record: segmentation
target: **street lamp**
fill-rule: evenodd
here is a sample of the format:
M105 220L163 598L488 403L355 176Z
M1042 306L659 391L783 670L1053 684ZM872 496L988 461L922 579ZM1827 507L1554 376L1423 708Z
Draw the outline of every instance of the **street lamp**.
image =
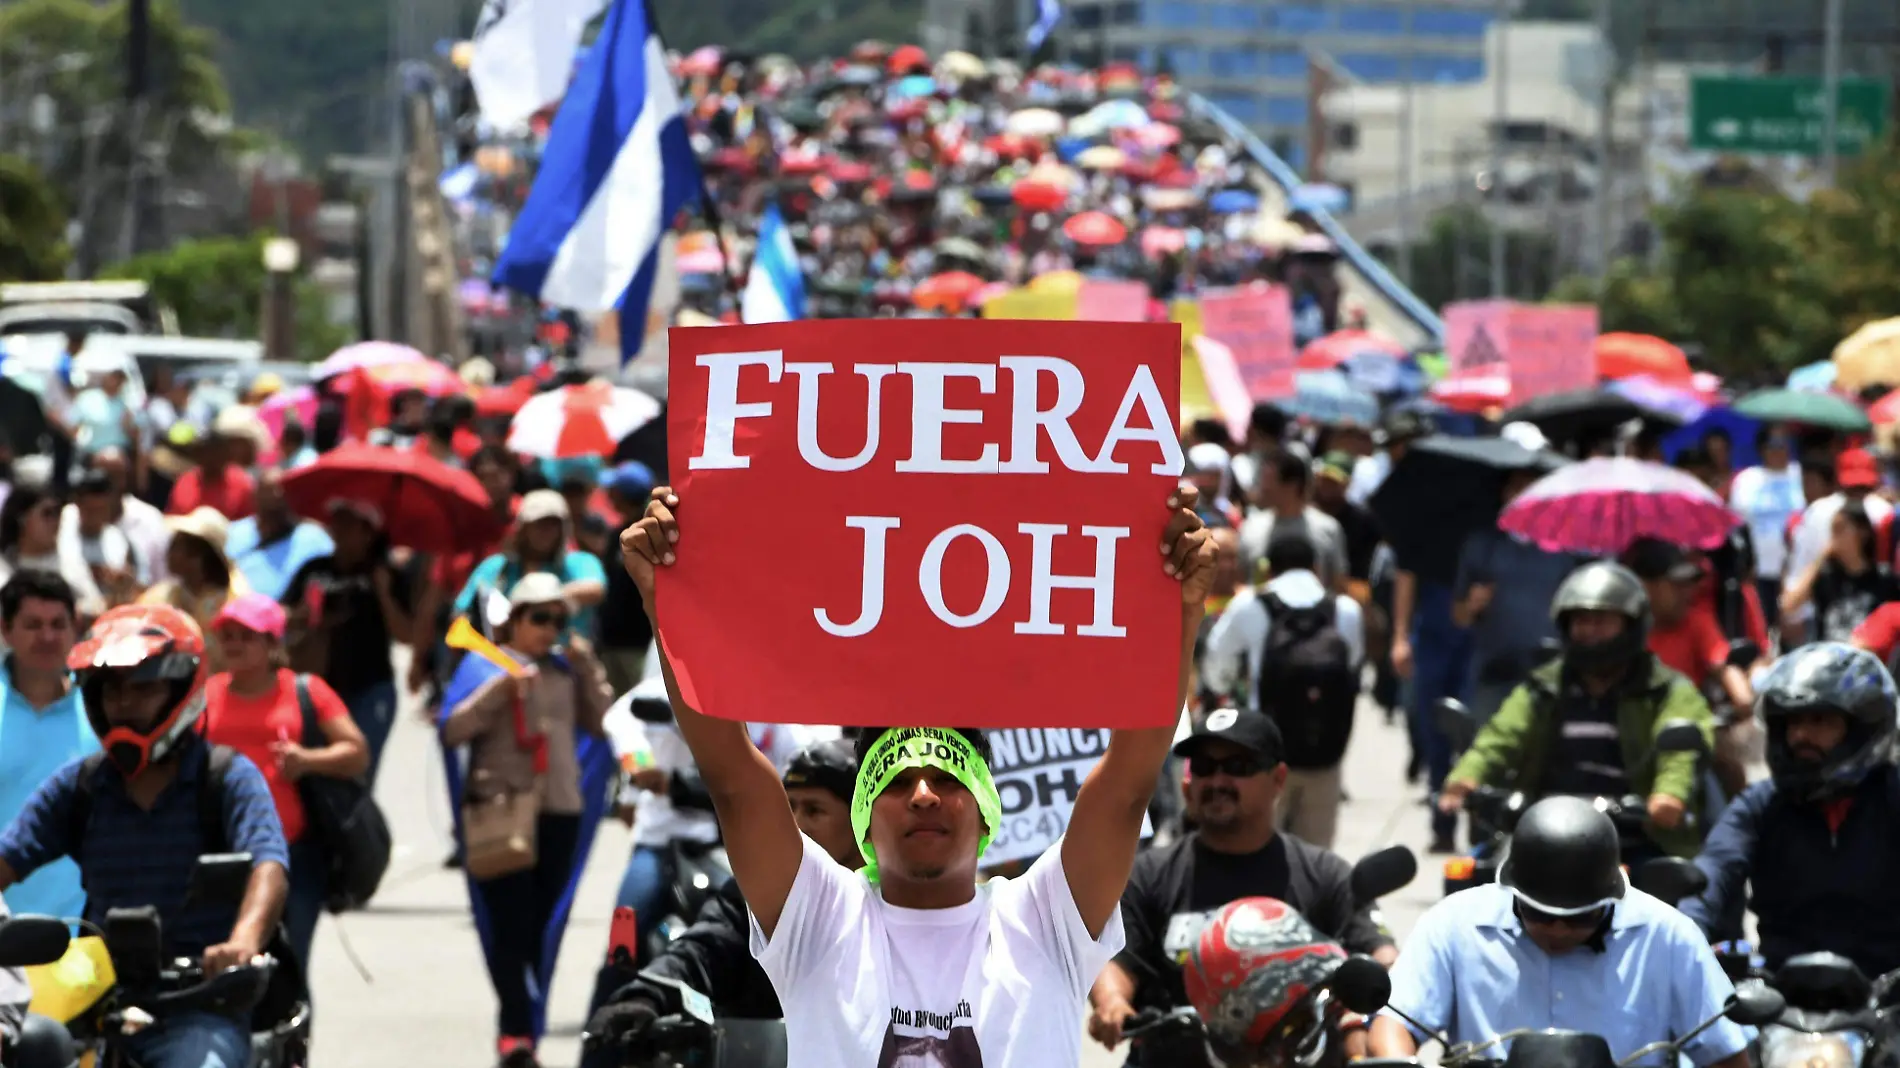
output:
M300 250L296 240L284 237L272 237L263 242L262 259L268 278L264 300L264 341L269 358L282 361L294 359L295 355L292 275L300 262Z

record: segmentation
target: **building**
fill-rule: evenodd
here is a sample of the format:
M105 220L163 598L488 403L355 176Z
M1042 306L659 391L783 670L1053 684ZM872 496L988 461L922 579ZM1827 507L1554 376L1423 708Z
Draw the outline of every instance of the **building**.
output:
M1251 127L1297 171L1306 168L1316 70L1326 70L1349 81L1376 84L1412 79L1436 83L1472 83L1484 78L1484 37L1498 0L1307 0L1293 4L1252 0L1068 0L1053 41L1058 54L1086 63L1129 60L1150 71L1165 71ZM926 0L923 38L929 47L957 47L1013 53L1021 49L1016 29L1033 23L1034 0Z

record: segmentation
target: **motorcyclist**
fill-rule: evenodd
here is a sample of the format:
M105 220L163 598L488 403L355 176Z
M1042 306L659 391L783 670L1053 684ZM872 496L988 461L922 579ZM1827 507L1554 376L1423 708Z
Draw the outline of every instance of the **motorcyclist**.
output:
M1700 932L1667 904L1631 886L1621 866L1619 834L1612 820L1580 797L1550 797L1527 808L1517 824L1497 881L1454 893L1423 914L1392 970L1389 1004L1371 1023L1372 1056L1412 1058L1424 1038L1405 1018L1446 1035L1451 1043L1481 1042L1517 1028L1560 1028L1601 1035L1620 1058L1654 1041L1679 1039L1721 1011L1733 988ZM1738 1025L1721 1018L1684 1046L1683 1054L1697 1067L1746 1068L1748 1037Z
M1323 935L1389 965L1398 952L1371 905L1359 906L1352 897L1350 865L1337 855L1276 830L1276 804L1287 777L1280 732L1270 717L1256 710L1217 710L1173 751L1188 760L1192 777L1187 787L1199 815L1199 829L1167 846L1142 853L1137 859L1121 901L1126 946L1101 973L1090 992L1089 1034L1109 1049L1119 1044L1123 1022L1141 1008L1169 1009L1189 1004L1181 964L1194 947L1210 912L1242 898L1271 897L1286 903ZM1145 1051L1138 1045L1130 1064L1182 1064L1185 1051Z
M149 906L157 908L165 941L163 957L201 957L207 975L247 964L265 948L278 924L287 891L288 852L271 794L259 769L241 754L214 751L195 728L203 709L207 667L203 635L191 617L168 605L130 605L104 612L73 650L67 664L78 676L104 755L70 763L45 782L0 839L0 890L59 857L75 857L87 895L86 919L101 924L110 909ZM249 1020L196 1011L170 1016L123 1040L127 1051L145 1068L231 1068L247 1064L252 1054ZM241 903L187 901L196 860L205 853L249 853L254 865ZM211 827L207 813L220 817L221 827Z
M632 982L616 991L588 1022L586 1032L603 1040L586 1056L586 1065L617 1065L612 1051L621 1043L638 1036L677 1001L677 995L652 977L676 980L709 997L717 1016L771 1020L781 1017L780 1003L767 977L750 952L745 902L735 880L729 880L702 908L694 923ZM850 808L858 767L852 741L839 738L815 743L796 752L782 777L799 829L840 863L856 871L865 862L852 832Z
M1711 881L1702 897L1683 902L1682 909L1712 937L1737 936L1745 889L1757 917L1760 951L1771 968L1797 954L1827 950L1849 958L1870 978L1900 967L1900 800L1900 771L1894 766L1896 683L1877 657L1865 650L1831 642L1805 646L1779 660L1763 680L1755 709L1764 726L1771 779L1752 784L1728 806L1696 861Z
M1599 561L1578 568L1559 588L1550 608L1559 628L1563 655L1533 672L1481 731L1451 774L1439 805L1453 812L1477 786L1511 786L1533 797L1557 794L1615 797L1633 794L1646 797L1647 834L1657 852L1692 857L1699 844L1698 831L1685 817L1697 796L1698 758L1694 752L1656 752L1651 743L1665 722L1682 718L1700 726L1708 745L1713 722L1709 706L1690 681L1662 664L1645 645L1651 610L1642 581L1621 565ZM1647 857L1625 857L1632 866Z
M1185 964L1187 994L1203 1024L1206 1043L1223 1068L1277 1067L1284 1064L1288 1041L1303 1036L1314 1021L1309 1006L1302 1005L1309 990L1330 976L1347 954L1335 941L1316 931L1300 913L1276 898L1245 898L1229 904L1213 915L1195 940ZM1320 1065L1329 1068L1364 1053L1357 1044L1347 1051L1331 1044Z

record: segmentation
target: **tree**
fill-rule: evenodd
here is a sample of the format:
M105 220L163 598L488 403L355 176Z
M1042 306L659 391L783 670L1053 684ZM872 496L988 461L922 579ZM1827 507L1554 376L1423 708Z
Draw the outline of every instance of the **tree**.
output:
M1599 304L1603 329L1649 333L1701 345L1712 367L1727 375L1774 378L1797 366L1827 358L1840 339L1865 322L1900 314L1900 177L1893 173L1900 154L1891 147L1844 168L1837 188L1818 192L1804 204L1773 190L1701 185L1655 214L1662 255L1654 269L1633 261L1618 262L1600 285L1590 280L1569 280L1558 291L1566 296L1593 299Z
M149 253L102 270L101 277L142 279L151 287L153 297L173 309L184 334L213 337L255 338L260 335L262 304L269 279L263 263L264 235L237 238L224 237L182 241L161 252ZM323 293L305 277L294 279L298 357L317 360L347 342L346 331L327 322Z
M127 0L98 5L84 0L18 0L0 6L0 100L45 93L53 102L58 122L50 141L34 146L54 186L65 194L67 208L86 226L78 251L82 264L93 262L117 234L119 213L127 202L132 160L140 157L146 178L190 180L223 162L221 147L228 132L229 97L213 56L213 37L185 22L173 2L154 0L150 11L150 90L143 110L129 107L126 98ZM18 137L19 128L11 125L3 132Z
M67 217L55 190L40 172L27 161L14 156L0 155L0 204L6 207L0 211L0 282L56 280L63 275L68 258L65 236Z

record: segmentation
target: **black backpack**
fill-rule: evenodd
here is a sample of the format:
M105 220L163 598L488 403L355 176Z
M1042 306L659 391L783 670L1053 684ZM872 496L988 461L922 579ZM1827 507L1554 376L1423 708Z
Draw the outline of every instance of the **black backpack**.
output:
M373 797L370 785L365 778L345 779L307 774L298 781L299 793L304 805L308 831L316 836L328 864L324 907L333 914L364 907L374 895L389 866L393 839L385 817ZM295 676L296 695L303 722L303 744L312 749L326 744L310 694L307 674Z
M1337 627L1337 602L1330 595L1314 606L1291 609L1277 595L1267 594L1262 599L1271 621L1262 655L1257 707L1275 720L1286 746L1286 764L1294 769L1321 769L1334 766L1343 758L1350 734L1358 684L1349 646Z

